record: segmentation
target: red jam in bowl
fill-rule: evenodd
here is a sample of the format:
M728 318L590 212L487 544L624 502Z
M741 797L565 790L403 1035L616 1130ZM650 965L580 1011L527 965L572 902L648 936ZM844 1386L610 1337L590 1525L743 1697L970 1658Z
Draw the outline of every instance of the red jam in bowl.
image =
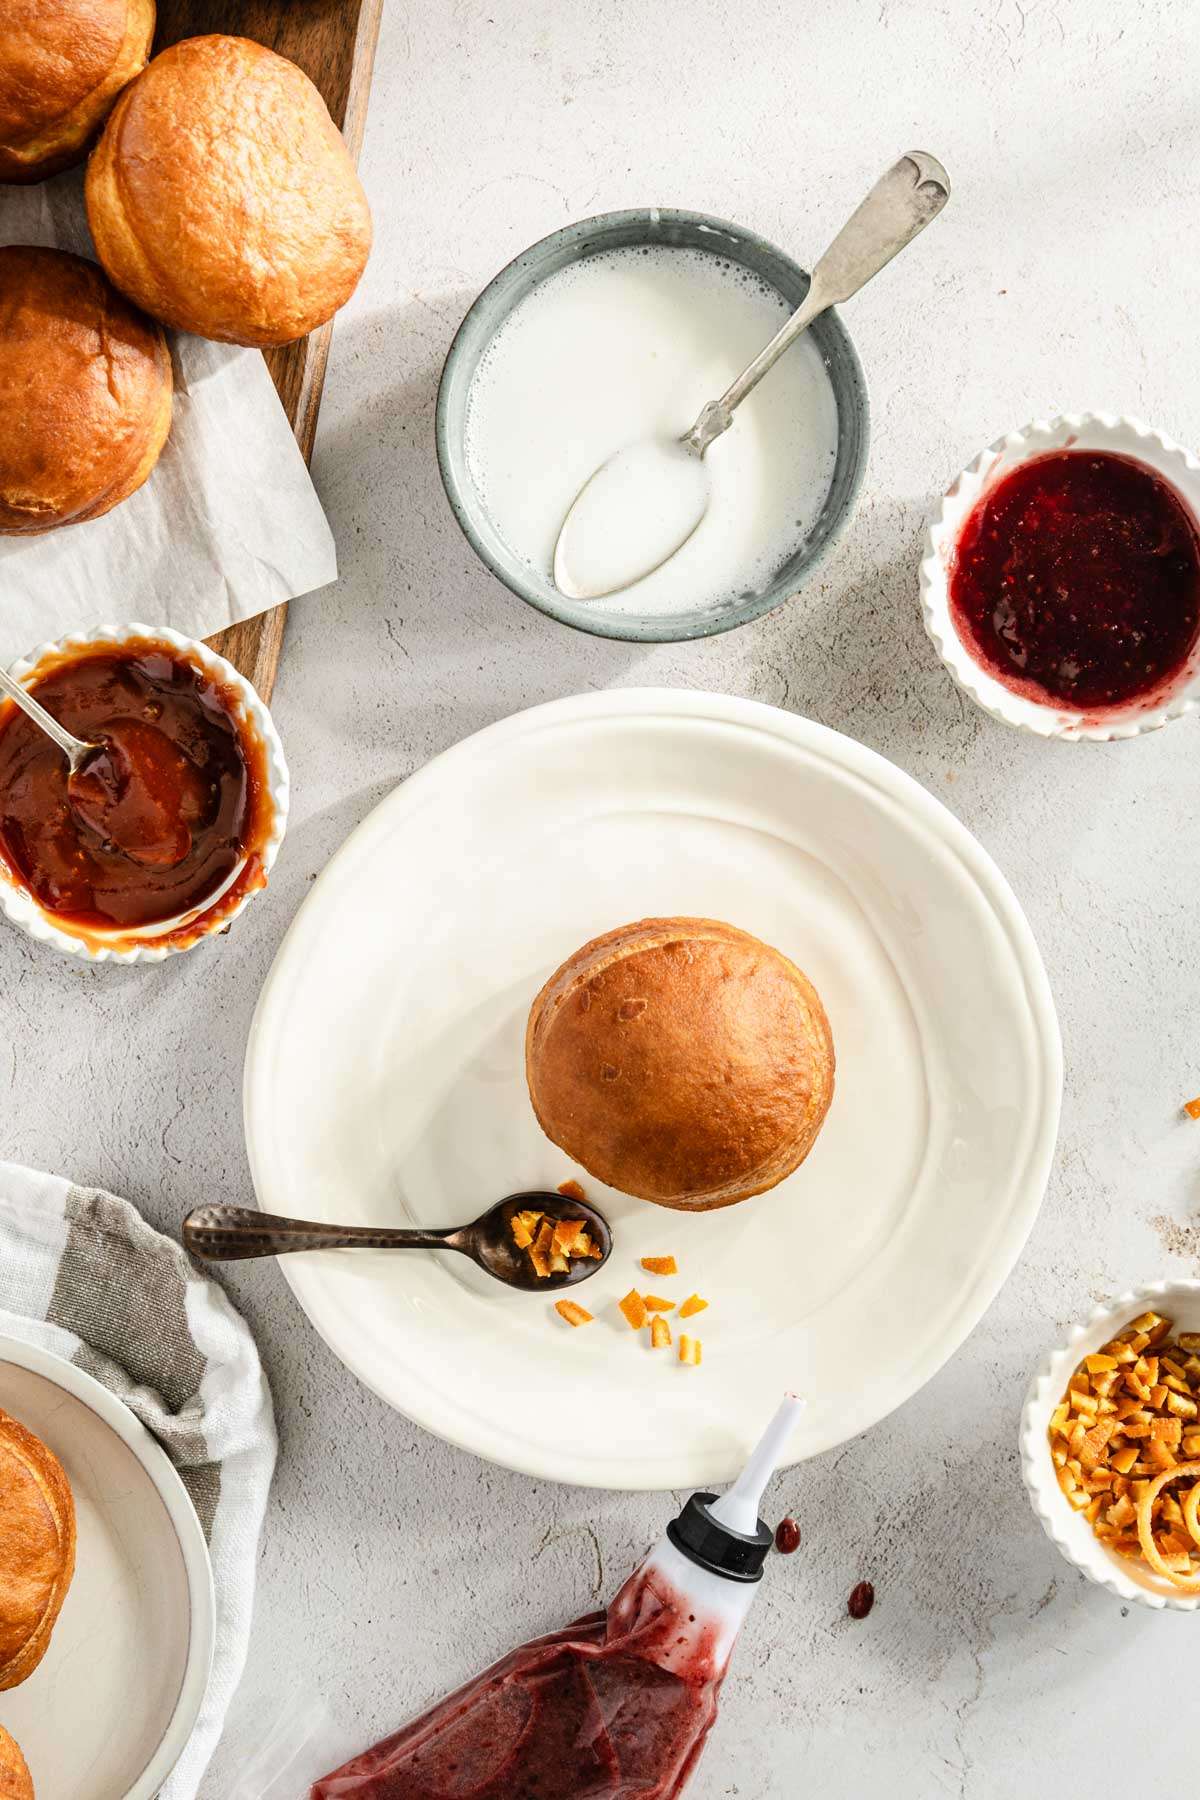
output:
M64 753L10 701L0 705L0 862L59 927L83 938L136 937L150 928L156 943L173 944L202 935L196 923L214 901L224 916L265 879L262 856L274 818L263 745L241 718L240 696L185 652L165 642L148 639L125 645L96 645L58 654L39 667L30 691L75 736L101 748L73 778ZM159 935L152 928L173 921L181 923Z
M998 681L1030 699L1091 713L1121 708L1165 693L1187 665L1200 637L1200 537L1195 520L1168 482L1134 458L1104 452L1068 450L1038 456L1020 464L985 492L963 526L953 557L949 594L951 615L965 647Z

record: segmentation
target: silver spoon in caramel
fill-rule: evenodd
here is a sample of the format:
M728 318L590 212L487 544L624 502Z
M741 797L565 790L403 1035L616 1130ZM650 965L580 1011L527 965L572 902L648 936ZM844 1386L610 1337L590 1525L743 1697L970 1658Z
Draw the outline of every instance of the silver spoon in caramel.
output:
M174 868L186 858L192 846L192 827L210 801L210 787L182 750L152 726L128 720L98 743L74 737L35 697L0 668L0 693L11 699L62 752L69 765L67 797L76 818L131 859L147 868ZM173 779L172 797L179 802L178 809L158 791L164 775ZM154 759L146 753L142 739L154 737ZM166 770L155 765L163 763L164 753L171 760Z
M612 1233L603 1215L585 1202L556 1192L531 1191L514 1194L495 1204L472 1223L456 1228L437 1229L346 1226L304 1221L223 1204L208 1204L192 1211L182 1223L183 1246L197 1258L212 1261L242 1260L317 1249L451 1250L465 1255L494 1278L513 1288L546 1293L579 1284L603 1267L612 1250ZM564 1255L568 1267L539 1276L528 1248L520 1245L512 1227L515 1217L530 1212L555 1223L581 1222L597 1255Z

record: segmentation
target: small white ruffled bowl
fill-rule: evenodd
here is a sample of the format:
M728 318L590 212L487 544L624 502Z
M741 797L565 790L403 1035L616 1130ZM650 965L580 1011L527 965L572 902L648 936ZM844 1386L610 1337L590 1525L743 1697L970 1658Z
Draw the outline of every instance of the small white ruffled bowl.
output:
M96 963L160 962L227 928L266 882L285 835L291 791L286 760L271 715L252 685L229 663L204 644L168 628L134 624L102 626L40 646L9 667L9 675L24 686L36 687L37 676L77 652L98 646L125 649L141 645L166 644L202 668L233 698L232 715L242 730L261 744L272 816L269 832L260 853L262 882L239 892L236 879L227 893L219 893L179 919L131 929L73 931L42 908L0 858L0 907L8 919L36 940L70 956ZM12 702L0 701L0 712L6 713Z
M1192 453L1135 418L1084 412L1035 422L988 445L952 484L926 534L920 573L921 603L926 630L954 680L987 713L1006 724L1054 739L1104 741L1137 737L1200 709L1200 641L1194 648L1186 667L1162 690L1124 705L1084 713L1017 693L988 672L961 639L950 608L949 588L954 552L964 524L985 491L1021 463L1046 453L1069 449L1102 451L1135 459L1166 480L1200 526L1200 462Z
M1070 1563L1121 1600L1160 1610L1200 1613L1200 1594L1183 1592L1143 1565L1107 1550L1081 1512L1071 1508L1059 1485L1047 1435L1051 1415L1065 1393L1071 1376L1085 1356L1096 1352L1143 1312L1153 1311L1172 1320L1176 1331L1200 1331L1200 1280L1161 1282L1123 1295L1097 1309L1085 1323L1075 1327L1065 1345L1049 1354L1036 1372L1025 1403L1020 1428L1021 1469L1032 1507L1050 1539Z

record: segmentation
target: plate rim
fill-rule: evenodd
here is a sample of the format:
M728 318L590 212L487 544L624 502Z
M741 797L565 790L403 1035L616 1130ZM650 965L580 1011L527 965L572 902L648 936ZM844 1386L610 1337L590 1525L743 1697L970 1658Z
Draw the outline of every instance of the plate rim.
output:
M0 1364L12 1364L51 1382L87 1407L126 1445L146 1472L163 1505L179 1545L189 1597L188 1645L179 1694L167 1725L149 1761L125 1795L125 1800L153 1800L179 1761L194 1730L208 1686L215 1647L215 1592L211 1560L200 1522L178 1472L157 1440L123 1401L88 1372L57 1353L0 1330Z
M636 719L660 715L682 720L706 720L765 733L848 770L916 814L963 865L1002 929L1022 981L1041 1060L1040 1115L1019 1187L1021 1203L1011 1207L985 1275L975 1278L937 1347L911 1369L907 1391L878 1408L854 1436L862 1436L913 1398L954 1356L985 1315L1011 1273L1033 1229L1044 1198L1057 1141L1063 1086L1063 1046L1049 979L1030 925L1011 885L989 852L944 802L887 757L834 728L760 701L703 690L654 686L607 689L547 701L499 719L451 745L402 780L372 808L331 855L292 918L264 979L249 1030L243 1074L243 1121L246 1150L257 1204L261 1207L262 1155L255 1141L260 1102L255 1092L255 1069L267 1037L268 1016L284 986L284 965L304 914L346 860L392 829L395 815L423 806L437 785L453 779L458 769L531 731L589 719ZM338 1344L309 1310L298 1275L284 1258L277 1260L304 1317L343 1365L394 1411L454 1447L529 1477L597 1490L658 1491L694 1484L693 1477L665 1484L626 1461L607 1480L566 1468L552 1455L513 1450L503 1464L464 1434L457 1435L413 1394L402 1408L384 1389L359 1354ZM737 1466L713 1463L697 1478L702 1483L725 1483L737 1474ZM780 1463L782 1469L827 1452L828 1446L811 1448Z

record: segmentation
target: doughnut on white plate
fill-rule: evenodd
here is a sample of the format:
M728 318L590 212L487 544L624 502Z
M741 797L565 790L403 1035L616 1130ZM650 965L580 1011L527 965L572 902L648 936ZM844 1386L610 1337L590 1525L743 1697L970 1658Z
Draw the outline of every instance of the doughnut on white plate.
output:
M506 719L442 755L389 796L338 851L300 910L265 985L248 1046L244 1110L251 1167L263 1210L339 1222L438 1225L470 1220L498 1197L577 1176L614 1227L611 1262L572 1294L596 1319L573 1331L544 1296L512 1293L452 1255L335 1251L280 1259L303 1308L340 1358L386 1401L432 1432L493 1461L540 1477L618 1489L702 1486L732 1479L784 1388L808 1398L788 1460L816 1454L857 1435L910 1397L964 1341L1012 1268L1040 1206L1058 1128L1061 1046L1043 963L1015 897L985 851L940 803L883 758L831 730L755 702L686 691L628 690L567 699ZM525 1092L523 1045L528 1007L548 974L590 937L647 915L725 919L779 948L808 973L826 1003L837 1054L837 1086L829 1115L809 1159L772 1192L709 1214L677 1214L594 1183L541 1135ZM712 1304L684 1327L704 1342L701 1369L631 1333L614 1302L633 1285L683 1299L696 1290ZM643 1276L639 1257L675 1255L677 1278Z

